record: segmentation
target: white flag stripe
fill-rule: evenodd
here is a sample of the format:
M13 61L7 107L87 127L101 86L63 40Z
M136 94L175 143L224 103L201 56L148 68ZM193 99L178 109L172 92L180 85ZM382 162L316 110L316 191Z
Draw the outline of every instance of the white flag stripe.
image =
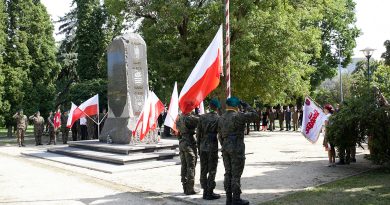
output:
M171 127L169 128L174 128L175 122L178 115L179 107L177 84L177 82L175 82L175 83L171 99L169 107L166 118L164 124L166 126Z
M303 112L303 116L301 132L310 142L314 143L318 140L320 132L321 132L324 121L326 118L326 116L320 107L317 106L314 101L313 102L310 98L306 97L304 104Z

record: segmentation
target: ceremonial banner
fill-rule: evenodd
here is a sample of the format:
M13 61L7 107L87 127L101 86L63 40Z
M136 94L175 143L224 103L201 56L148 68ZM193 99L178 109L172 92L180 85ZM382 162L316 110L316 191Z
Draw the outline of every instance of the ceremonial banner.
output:
M314 101L308 97L306 97L303 109L303 116L301 132L310 142L315 143L318 139L320 132L321 132L324 121L326 118L326 116L320 107L316 105Z
M61 114L58 110L55 114L54 119L54 123L53 121L54 127L55 129L59 128L61 125Z
M183 113L188 113L200 105L201 102L205 99L207 95L215 89L219 85L220 79L220 74L222 73L223 57L223 41L222 26L221 26L213 40L201 57L184 85L179 97L179 107Z

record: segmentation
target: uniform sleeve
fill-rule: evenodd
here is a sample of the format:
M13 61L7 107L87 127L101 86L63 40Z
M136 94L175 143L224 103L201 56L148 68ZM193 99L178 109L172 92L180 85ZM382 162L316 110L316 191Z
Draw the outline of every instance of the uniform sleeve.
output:
M222 125L221 120L221 118L219 118L218 123L218 129L217 127L218 132L217 137L219 141L221 146L222 146L223 142L222 134L221 127L221 123Z
M200 118L197 126L196 135L196 140L198 151L200 148L200 139L204 136L202 136L203 134L202 129L202 125L201 120Z
M245 113L241 113L239 116L241 122L250 123L256 120L258 116L257 112L251 107L249 106L245 109L247 109L247 112Z

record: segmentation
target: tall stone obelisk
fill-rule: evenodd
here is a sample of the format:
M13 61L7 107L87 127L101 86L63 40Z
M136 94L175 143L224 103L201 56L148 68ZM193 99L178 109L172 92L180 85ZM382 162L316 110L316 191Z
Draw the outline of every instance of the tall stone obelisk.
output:
M146 43L139 34L130 33L115 38L108 49L108 106L108 117L105 122L102 132L99 137L99 141L106 142L109 136L112 140L112 143L122 144L126 144L130 143L131 131L135 128L136 120L141 113L145 98L148 92L148 73L147 62Z

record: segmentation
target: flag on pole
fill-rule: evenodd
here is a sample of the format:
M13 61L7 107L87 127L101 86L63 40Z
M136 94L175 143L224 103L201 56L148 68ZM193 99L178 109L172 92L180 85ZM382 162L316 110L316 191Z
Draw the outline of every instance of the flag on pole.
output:
M313 100L308 97L306 97L304 106L303 111L303 116L301 132L310 142L314 143L318 140L320 132L322 129L323 124L326 119L326 116L320 107L316 105L316 104Z
M155 94L154 92L149 91L149 97L145 100L145 104L144 107L136 124L136 127L133 132L133 136L134 136L139 128L141 129L140 134L140 140L141 140L147 135L149 131L154 130L156 129L158 116L162 113L164 109L164 105L163 104Z
M67 128L71 128L76 121L83 115L83 112L72 102L71 108L69 112L67 124Z
M179 106L178 101L179 103L178 97L177 82L175 82L175 83L172 95L170 102L169 108L164 122L164 126L167 126L176 131L177 131L175 121L176 123L177 115L178 117Z
M194 68L181 91L179 99L179 107L183 113L189 113L199 105L209 93L213 91L219 84L220 80L220 73L222 73L223 57L223 40L222 26L221 26L213 40L201 57Z
M86 115L91 116L98 114L98 107L99 101L98 94L96 94L96 95L92 97L86 101L82 103L79 107L79 109L85 113ZM83 115L82 117L84 117Z
M55 129L59 128L61 125L61 114L58 110L55 114L54 119L54 123L53 121L54 127Z

